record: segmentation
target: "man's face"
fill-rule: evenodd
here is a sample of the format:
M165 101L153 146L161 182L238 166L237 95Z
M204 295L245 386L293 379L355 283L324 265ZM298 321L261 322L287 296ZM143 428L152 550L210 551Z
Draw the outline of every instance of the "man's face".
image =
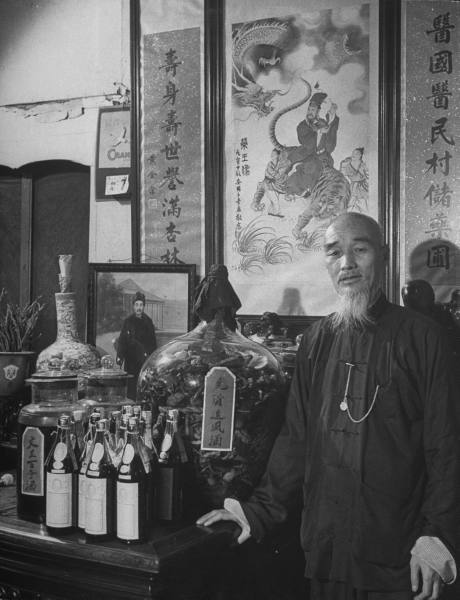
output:
M311 121L312 120L316 119L317 116L319 112L319 107L313 102L311 102L307 108L306 119Z
M373 224L359 218L351 216L340 217L326 230L324 247L327 269L337 293L342 296L353 296L355 292L359 292L368 289L370 302L374 301L380 288L381 279L383 274L386 254L381 242L379 233Z
M133 305L134 313L137 317L140 317L142 314L144 310L144 303L140 300L136 300Z

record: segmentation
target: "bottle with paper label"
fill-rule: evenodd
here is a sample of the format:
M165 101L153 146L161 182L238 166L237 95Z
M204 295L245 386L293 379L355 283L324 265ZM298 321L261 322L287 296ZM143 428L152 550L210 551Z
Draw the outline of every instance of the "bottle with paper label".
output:
M183 514L184 503L183 502L185 465L188 460L182 439L178 430L179 411L176 409L169 409L167 413L164 435L158 460L158 481L156 489L156 514L158 519L164 521L179 521Z
M118 470L116 487L117 497L117 538L126 543L144 542L148 535L150 500L150 474L146 469L140 450L140 438L138 428L137 419L131 417L128 423L127 438Z
M85 439L85 435L84 410L79 409L73 411L72 415L71 424L71 441L78 464L84 451Z
M96 424L100 419L100 413L92 413L89 420L88 429L84 438L83 451L80 457L79 463L78 486L78 507L77 526L81 529L85 530L86 506L86 472L93 442L96 434Z
M106 435L107 419L100 419L96 425L96 435L93 442L86 472L85 520L85 532L87 541L101 541L113 537L115 526L115 492L116 470L112 462L110 450Z
M76 511L76 496L78 467L70 435L70 416L64 415L59 417L57 431L53 445L45 463L46 481L46 516L45 521L48 531L54 535L68 533L74 530Z

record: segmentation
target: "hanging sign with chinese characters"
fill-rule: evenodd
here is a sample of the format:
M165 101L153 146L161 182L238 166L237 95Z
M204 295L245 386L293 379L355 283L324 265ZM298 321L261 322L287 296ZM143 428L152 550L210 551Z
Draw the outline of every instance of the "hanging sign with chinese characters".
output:
M449 301L452 287L460 284L460 207L458 203L460 196L460 159L459 138L460 104L457 91L460 87L460 5L456 2L434 1L411 1L406 3L405 101L404 114L402 179L405 195L402 205L405 219L405 280L418 278L428 280L435 290L438 301Z
M142 259L148 262L160 262L168 264L201 264L202 233L201 182L202 174L201 109L200 28L185 29L145 35L143 41L143 73L141 137L142 158L141 162L142 202L141 243Z
M233 438L235 403L235 393L236 377L227 367L214 367L206 374L204 392L202 429L201 450L216 451L232 451Z

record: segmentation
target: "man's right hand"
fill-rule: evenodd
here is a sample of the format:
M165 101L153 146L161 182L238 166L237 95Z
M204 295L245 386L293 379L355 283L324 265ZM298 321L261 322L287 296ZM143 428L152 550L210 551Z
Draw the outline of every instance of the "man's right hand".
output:
M209 526L219 521L226 520L232 521L238 524L241 528L241 533L238 538L238 543L241 544L250 537L250 526L238 501L234 499L226 498L224 504L225 508L213 510L199 518L196 522L196 525Z
M197 525L209 526L219 521L224 520L228 520L233 521L239 524L239 519L233 514L229 511L223 508L224 509L217 509L209 512L199 518L196 522Z

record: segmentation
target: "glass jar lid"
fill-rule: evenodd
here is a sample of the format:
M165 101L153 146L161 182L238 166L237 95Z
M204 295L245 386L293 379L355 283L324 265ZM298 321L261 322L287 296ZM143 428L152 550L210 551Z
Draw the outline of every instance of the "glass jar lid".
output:
M76 374L75 370L63 368L64 364L60 358L56 357L51 359L48 364L49 369L41 371L34 372L31 376L31 381L34 382L39 379L44 380L55 379L76 379Z
M133 376L124 371L114 363L114 358L110 355L106 355L101 358L101 367L82 372L82 377L89 382L103 380L114 380L121 379L125 380Z

